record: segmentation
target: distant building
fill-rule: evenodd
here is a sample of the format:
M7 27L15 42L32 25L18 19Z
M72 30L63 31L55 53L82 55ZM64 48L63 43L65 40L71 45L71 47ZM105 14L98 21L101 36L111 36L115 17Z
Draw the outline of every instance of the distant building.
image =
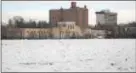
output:
M5 31L6 35L6 38L15 39L23 38L22 37L22 33L23 29L21 28L7 28L6 33Z
M2 29L7 31L3 31L2 34L3 38L16 39L22 38L27 39L52 39L50 38L54 39L58 39L63 38L61 39L74 38L78 38L82 36L82 33L79 26L76 25L75 22L60 22L56 23L59 25L57 27L45 28L6 28L2 27L4 28Z
M135 30L136 32L136 27L119 27L117 35L120 37L125 38L136 38L136 34Z
M91 34L92 38L105 38L107 34L105 30L91 30Z
M50 12L49 18L50 16L50 23L56 25L57 25L58 22L63 22L67 21L76 22L76 26L77 25L82 28L84 28L88 27L88 10L86 6L83 7L85 8L81 8L76 6L76 2L71 2L71 7L68 9L64 9L62 8L58 9L54 9L50 10L49 14Z
M88 29L85 30L84 33L83 33L85 38L105 38L107 34L106 31L107 30L97 30L88 28Z
M117 25L117 13L111 12L108 10L103 10L99 12L96 12L96 24L99 25Z
M127 35L132 37L136 37L136 27L126 27L125 30Z

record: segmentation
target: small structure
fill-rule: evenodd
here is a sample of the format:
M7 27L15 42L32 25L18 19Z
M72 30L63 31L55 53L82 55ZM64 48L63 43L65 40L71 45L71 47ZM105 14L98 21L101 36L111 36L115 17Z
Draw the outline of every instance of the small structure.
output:
M91 30L91 34L92 38L105 38L107 33L106 32L105 30Z

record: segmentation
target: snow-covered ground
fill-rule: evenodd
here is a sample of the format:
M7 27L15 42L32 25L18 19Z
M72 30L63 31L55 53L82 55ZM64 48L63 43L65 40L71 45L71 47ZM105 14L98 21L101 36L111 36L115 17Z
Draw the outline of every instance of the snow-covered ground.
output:
M81 40L2 40L2 72L102 72L100 71L109 72L109 71L116 72L135 72L136 70L136 60L135 56L136 52L136 48L135 43L136 45L136 40L132 39L87 39L83 39Z

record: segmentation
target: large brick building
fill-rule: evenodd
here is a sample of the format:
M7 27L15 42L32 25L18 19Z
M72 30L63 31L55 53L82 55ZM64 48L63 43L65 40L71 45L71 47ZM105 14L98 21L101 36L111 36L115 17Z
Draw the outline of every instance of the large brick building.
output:
M54 9L50 10L50 17L49 15L50 19L50 23L53 24L57 25L57 22L68 21L76 22L76 25L81 26L79 27L84 28L88 27L88 10L85 4L84 8L81 8L76 6L76 2L71 2L71 7L68 9L64 9L62 8L58 9Z

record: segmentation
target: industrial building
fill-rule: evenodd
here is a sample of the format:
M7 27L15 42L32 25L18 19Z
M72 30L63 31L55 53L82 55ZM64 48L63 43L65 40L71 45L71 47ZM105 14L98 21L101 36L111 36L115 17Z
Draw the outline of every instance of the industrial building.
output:
M57 22L68 22L66 21L76 22L76 26L77 25L82 29L89 27L88 26L88 10L85 4L84 8L81 8L76 6L76 2L71 2L71 7L68 9L62 9L64 8L56 9L51 9L49 13L51 13L49 15L49 19L51 24L57 25Z

